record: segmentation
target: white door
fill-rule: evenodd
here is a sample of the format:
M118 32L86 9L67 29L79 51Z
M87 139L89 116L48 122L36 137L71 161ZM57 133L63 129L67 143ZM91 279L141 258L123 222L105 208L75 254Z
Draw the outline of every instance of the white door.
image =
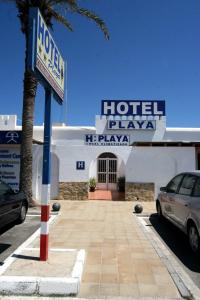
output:
M97 172L98 172L97 176L98 180L97 187L100 189L112 190L116 190L117 188L117 158L98 158L98 165Z

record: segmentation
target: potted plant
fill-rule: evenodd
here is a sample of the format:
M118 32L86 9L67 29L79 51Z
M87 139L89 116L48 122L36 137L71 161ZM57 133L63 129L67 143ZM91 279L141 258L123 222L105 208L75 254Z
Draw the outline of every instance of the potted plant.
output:
M118 191L121 192L125 192L125 177L123 176L121 177L119 177L117 183Z
M93 177L89 179L89 190L90 192L94 192L96 187L96 178Z

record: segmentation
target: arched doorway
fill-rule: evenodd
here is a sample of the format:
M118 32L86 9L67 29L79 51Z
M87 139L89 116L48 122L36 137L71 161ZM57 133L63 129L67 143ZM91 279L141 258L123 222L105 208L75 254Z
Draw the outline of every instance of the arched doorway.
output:
M117 189L117 168L118 170L117 162L117 158L114 154L109 152L105 152L100 155L99 156L97 160L97 185L98 189L115 190Z

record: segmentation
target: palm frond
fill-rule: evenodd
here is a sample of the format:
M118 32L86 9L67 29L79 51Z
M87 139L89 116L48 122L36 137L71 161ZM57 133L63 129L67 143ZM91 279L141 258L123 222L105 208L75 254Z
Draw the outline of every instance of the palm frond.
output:
M96 23L100 28L103 32L106 39L109 39L109 33L105 23L102 19L93 12L87 9L78 6L77 0L4 0L9 1L15 3L18 10L18 16L20 20L21 24L21 28L22 32L26 34L28 29L28 23L29 7L38 7L40 10L48 27L53 28L52 19L53 17L57 21L61 23L71 31L74 31L70 23L67 19L63 12L68 12L77 13L88 18ZM60 5L60 12L58 9Z
M53 9L51 8L49 8L49 12L52 17L57 21L64 25L66 27L71 31L73 31L73 29L69 21L63 16Z
M73 5L72 11L73 11L90 19L94 21L100 28L103 32L105 36L105 38L109 40L109 33L104 21L98 16L94 13L86 9L77 7L76 5Z
M102 19L93 12L87 9L79 7L77 4L77 0L48 0L49 4L53 5L57 5L59 4L64 6L65 4L65 9L69 10L72 12L74 12L86 17L89 19L93 20L100 28L103 32L107 40L108 38L109 40L109 33L105 23Z

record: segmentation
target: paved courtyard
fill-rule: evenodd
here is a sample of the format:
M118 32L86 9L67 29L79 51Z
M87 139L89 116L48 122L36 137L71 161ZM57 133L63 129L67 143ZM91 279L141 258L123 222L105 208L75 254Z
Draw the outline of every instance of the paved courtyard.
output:
M133 202L113 201L61 201L61 214L50 231L50 248L62 248L85 249L87 255L79 296L88 298L92 297L99 298L106 296L155 297L181 298L167 270L147 240L138 225L135 214L133 214ZM144 203L144 212L155 212L155 203Z

